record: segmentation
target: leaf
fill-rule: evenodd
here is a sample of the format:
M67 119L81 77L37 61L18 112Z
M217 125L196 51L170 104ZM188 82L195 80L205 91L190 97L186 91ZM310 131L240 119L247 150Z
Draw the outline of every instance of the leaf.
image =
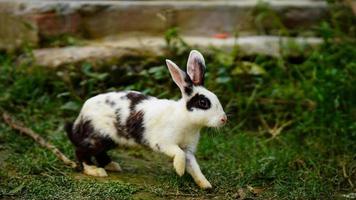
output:
M155 66L157 67L153 67L148 70L148 73L153 75L155 79L160 79L164 78L166 74L166 70L164 66Z
M92 72L91 69L92 71L92 66L90 64L86 63L84 64L83 64L82 68L82 72L87 76L96 80L100 80L101 81L106 79L109 75L108 73L102 73Z
M56 98L57 97L58 98L70 96L70 92L64 92L57 94Z
M72 101L70 101L66 103L60 107L60 109L65 110L78 111L80 109L80 105L76 102Z
M216 80L217 83L222 84L227 83L231 81L231 78L229 77L218 77Z
M18 193L21 192L22 189L24 188L25 184L23 181L20 185L14 188L8 192L8 195L13 195Z
M239 66L235 67L235 69L233 69L232 74L235 75L247 74L254 75L262 75L266 74L266 72L264 68L255 63L247 62L241 62L243 63Z
M153 73L162 72L160 71L165 70L165 67L164 66L157 66L155 67L151 67L148 71L149 73Z
M257 187L247 186L247 189L253 194L257 196L258 195L262 193L265 189L260 187Z
M106 79L109 75L108 73L91 73L89 76L92 78L99 80L101 80L101 81Z
M356 199L356 193L350 193L346 194L342 194L341 196L347 199Z
M237 199L241 200L245 199L246 195L246 193L243 188L239 188L238 191L237 195L238 193L238 198Z

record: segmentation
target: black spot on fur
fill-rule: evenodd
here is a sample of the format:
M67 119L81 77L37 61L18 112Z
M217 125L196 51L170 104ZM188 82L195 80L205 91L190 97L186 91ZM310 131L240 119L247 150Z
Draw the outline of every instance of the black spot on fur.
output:
M189 97L191 95L193 91L192 87L184 87L184 91L186 95L187 94Z
M102 158L105 153L116 146L115 142L111 138L103 136L97 133L94 129L90 120L82 119L78 123L73 126L69 125L71 124L66 125L67 134L71 141L76 147L76 155L77 159L80 163L84 162L88 164L93 164L92 159L93 155L96 159L98 165L102 165L109 160L106 158Z
M94 164L92 160L92 155L88 153L88 151L84 148L76 148L75 150L76 158L79 163L80 168L83 168L82 163L84 162L89 165L93 165Z
M184 79L186 86L185 85L184 89L185 95L186 93L189 97L192 93L193 91L193 83L187 74L186 75Z
M99 154L95 155L95 158L97 162L98 167L104 167L111 162L111 159L105 150L104 152L103 152Z
M197 94L189 100L186 105L187 109L187 110L192 111L194 107L195 108L202 109L202 110L206 110L210 108L211 107L211 103L209 99L203 95L199 94Z
M118 135L127 139L130 139L131 138L126 128L126 124L122 124L121 121L121 117L120 113L121 111L119 108L115 110L115 114L116 118L115 125L117 132Z
M126 127L127 133L133 138L134 138L137 143L143 144L146 142L144 141L143 140L143 134L144 130L143 121L143 117L144 115L142 111L137 111L139 112L131 112L127 120Z
M126 121L126 123L122 123L121 120L121 111L122 110L118 109L115 111L116 119L115 126L117 130L118 135L127 139L134 139L137 143L145 145L147 143L146 142L143 137L144 130L143 121L144 114L143 111L137 111L135 110L136 106L144 100L151 98L142 94L133 92L129 92L126 96L130 101L130 107L129 105L130 113Z
M105 103L109 105L110 107L114 107L116 104L115 102L111 100L107 97L105 101Z
M135 109L136 105L140 103L144 100L149 99L149 96L144 95L140 93L133 92L129 92L126 96L131 102L130 103L130 109L131 111Z
M185 75L184 79L185 83L189 86L187 87L192 87L193 83L191 79L190 78L186 72Z
M73 144L78 147L84 147L89 145L90 144L86 144L86 140L90 138L93 134L94 130L91 124L91 121L89 120L85 120L81 119L79 122L72 127L72 131L70 134L68 131L68 135Z
M115 125L117 132L118 135L123 136L126 131L125 131L124 127L121 123L121 117L120 112L121 112L120 108L118 108L115 110L116 122L115 120Z

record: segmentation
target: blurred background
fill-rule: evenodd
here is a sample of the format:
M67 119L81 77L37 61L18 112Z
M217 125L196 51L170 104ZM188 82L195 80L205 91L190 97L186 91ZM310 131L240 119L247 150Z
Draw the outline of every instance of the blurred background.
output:
M136 90L161 98L180 99L180 94L170 77L164 61L167 57L185 69L190 49L198 49L205 56L207 67L206 87L219 97L229 117L229 123L224 128L216 130L204 129L197 155L203 171L214 187L212 191L206 192L199 190L188 175L178 178L175 174L168 159L143 149L113 151L111 155L123 165L124 173L111 174L107 179L93 179L67 168L50 152L12 130L0 120L0 198L11 199L238 199L356 199L356 165L356 0L337 1L307 0L266 0L262 1L246 0L166 1L72 0L61 1L51 0L1 0L0 5L0 112L6 111L53 143L67 155L74 160L73 148L64 133L63 125L68 121L74 120L85 100L99 93L123 90Z

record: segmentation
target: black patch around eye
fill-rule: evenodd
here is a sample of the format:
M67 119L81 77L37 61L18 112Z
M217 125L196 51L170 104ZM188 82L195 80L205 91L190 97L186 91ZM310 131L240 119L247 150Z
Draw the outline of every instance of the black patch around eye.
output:
M195 108L202 109L202 110L206 110L210 108L211 107L211 103L209 99L203 95L199 94L197 94L189 100L186 105L187 109L187 110L192 111L194 107Z

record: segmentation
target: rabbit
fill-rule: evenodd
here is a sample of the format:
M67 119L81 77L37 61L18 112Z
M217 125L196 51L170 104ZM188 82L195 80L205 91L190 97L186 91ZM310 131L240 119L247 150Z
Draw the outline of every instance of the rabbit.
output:
M160 99L134 91L111 92L94 96L85 102L75 122L66 126L66 130L69 138L74 145L77 161L81 164L84 174L102 177L107 176L106 170L113 171L121 171L120 165L108 156L107 151L117 146L135 146L140 145L165 154L173 158L173 165L177 175L182 176L187 170L199 187L205 189L212 188L211 184L202 173L194 154L196 150L202 127L221 127L227 122L227 117L216 95L204 87L205 61L201 53L196 50L192 50L189 55L186 72L180 69L175 63L167 59L166 63L171 76L181 92L183 98L176 100ZM95 164L91 158L95 157Z

